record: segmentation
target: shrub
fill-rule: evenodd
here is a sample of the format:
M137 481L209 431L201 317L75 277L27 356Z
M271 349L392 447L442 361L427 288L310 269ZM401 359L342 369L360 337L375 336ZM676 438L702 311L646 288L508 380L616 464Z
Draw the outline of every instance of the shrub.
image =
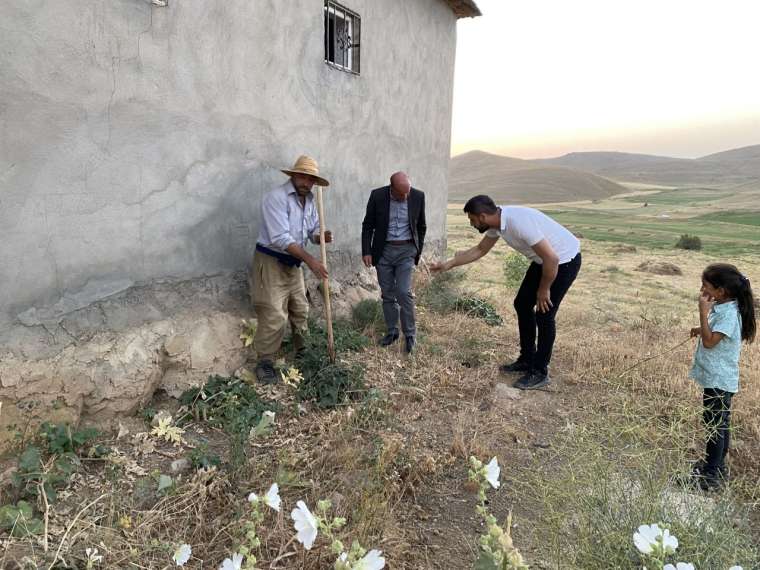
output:
M475 294L461 292L458 285L464 278L464 274L460 272L445 272L434 279L420 292L420 304L424 305L436 312L445 314L454 311L466 313L470 316L483 319L487 324L494 326L503 324L503 320L491 303Z
M268 410L275 411L278 407L276 403L265 400L260 397L254 387L238 378L215 375L209 377L204 387L188 389L180 397L181 403L186 406L189 413L197 420L207 421L210 425L220 427L231 435L240 434L247 436L251 428L255 427L261 419L264 412Z
M38 438L46 445L42 448L32 445L25 448L18 460L18 468L12 477L12 482L19 493L25 497L36 497L42 489L48 501L53 503L57 498L57 489L64 487L81 464L80 457L85 455L89 457L103 457L111 451L104 446L97 445L86 446L99 434L95 428L77 429L67 424L52 424L45 421L40 428Z
M491 326L499 326L503 324L503 320L492 304L480 297L473 295L465 294L457 297L454 308L458 311L466 313L470 316L476 317L481 319Z
M384 322L382 307L382 303L375 299L366 299L361 301L352 308L352 321L354 326L360 330L368 330L377 331Z
M701 250L702 246L701 239L697 236L686 234L682 234L679 239L674 248L689 250Z
M334 407L350 399L358 399L364 391L364 370L359 364L348 364L339 360L331 364L329 359L326 334L323 328L315 322L310 322L310 329L304 349L297 359L296 364L303 377L298 385L297 392L301 400L315 400L319 407ZM335 353L360 350L369 344L369 339L352 328L349 322L338 320L333 325Z
M524 256L515 252L510 252L505 258L504 265L505 285L511 289L518 289L531 262Z
M266 411L277 411L279 407L277 403L262 399L253 386L238 378L215 375L209 377L204 386L187 390L179 397L181 402L189 411L178 419L178 423L192 415L196 421L207 421L210 425L220 427L231 436L230 461L233 466L238 467L244 463L246 456L246 445L251 430L258 425ZM196 457L196 461L202 462L201 457Z

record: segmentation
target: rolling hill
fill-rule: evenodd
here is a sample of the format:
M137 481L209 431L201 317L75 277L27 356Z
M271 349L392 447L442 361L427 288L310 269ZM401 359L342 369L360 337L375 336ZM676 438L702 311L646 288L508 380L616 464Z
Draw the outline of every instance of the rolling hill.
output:
M464 201L477 194L488 194L498 203L541 203L604 198L629 191L627 188L597 175L567 167L544 164L539 161L524 160L501 156L479 151L473 151L451 158L450 169L449 200Z
M560 157L531 161L542 164L578 169L619 181L671 185L685 185L728 186L743 185L760 177L760 145L755 145L709 155L695 159L683 159L650 155L615 152L580 152L570 153Z

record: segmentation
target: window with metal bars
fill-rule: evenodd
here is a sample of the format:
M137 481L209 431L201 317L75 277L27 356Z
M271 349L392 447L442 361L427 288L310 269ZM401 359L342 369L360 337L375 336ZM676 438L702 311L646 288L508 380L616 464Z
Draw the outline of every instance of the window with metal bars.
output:
M360 74L360 47L361 21L359 15L336 2L325 0L324 13L325 63L345 71Z

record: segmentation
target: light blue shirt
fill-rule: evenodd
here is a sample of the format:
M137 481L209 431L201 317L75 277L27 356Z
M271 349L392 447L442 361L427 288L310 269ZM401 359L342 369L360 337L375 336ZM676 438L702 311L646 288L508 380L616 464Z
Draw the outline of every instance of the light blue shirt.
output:
M412 236L409 219L408 208L408 200L400 201L395 200L391 193L390 197L389 222L387 236L386 240L394 241L411 240Z
M711 330L725 335L713 348L704 348L700 337L698 342L691 370L689 375L705 388L714 388L733 393L738 392L739 382L739 360L741 348L741 318L736 300L718 304L714 304L708 316L708 322Z
M257 243L273 250L285 253L288 246L295 242L302 247L310 240L314 243L319 232L319 220L314 198L311 193L306 197L304 206L302 206L295 188L289 179L286 183L266 193L262 199L261 206L261 223Z

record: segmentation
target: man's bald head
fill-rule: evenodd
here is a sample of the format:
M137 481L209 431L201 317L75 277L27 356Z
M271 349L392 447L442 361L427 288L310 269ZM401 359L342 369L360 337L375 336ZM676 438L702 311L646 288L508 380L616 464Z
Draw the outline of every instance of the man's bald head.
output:
M393 174L390 179L391 192L393 199L400 201L405 201L411 190L411 183L407 174L400 171Z

